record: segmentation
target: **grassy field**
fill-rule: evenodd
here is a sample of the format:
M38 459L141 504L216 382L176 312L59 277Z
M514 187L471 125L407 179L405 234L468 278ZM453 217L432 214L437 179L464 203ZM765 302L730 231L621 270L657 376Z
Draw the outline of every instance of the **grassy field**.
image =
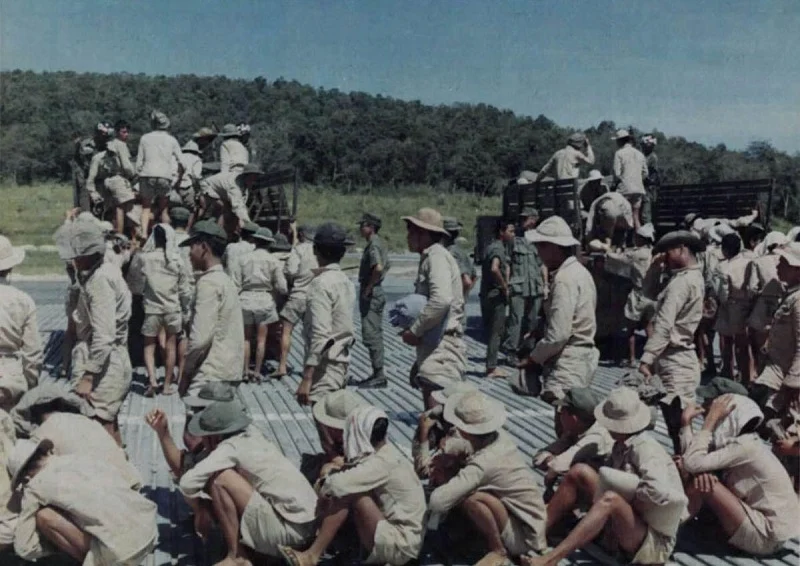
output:
M469 195L435 194L416 188L402 189L397 196L386 194L344 194L320 187L304 187L300 193L298 209L298 222L316 224L329 220L341 223L349 230L359 246L363 245L355 224L363 212L375 213L383 219L382 235L394 252L406 252L406 231L401 216L414 214L418 209L427 206L438 208L443 214L459 218L465 226L464 237L472 242L475 219L478 215L497 214L501 207L500 198L482 198ZM63 184L46 183L29 186L0 186L0 232L10 238L14 245L53 245L52 235L64 219L65 211L72 206L71 186ZM27 275L38 275L63 272L63 267L55 252L28 251L26 262L15 271Z

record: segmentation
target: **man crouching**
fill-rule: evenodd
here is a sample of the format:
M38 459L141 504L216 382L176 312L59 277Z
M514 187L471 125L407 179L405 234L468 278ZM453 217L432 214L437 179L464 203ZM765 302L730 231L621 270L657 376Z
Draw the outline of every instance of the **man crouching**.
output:
M278 548L282 545L304 545L314 534L314 514L317 498L311 486L303 476L259 430L249 426L251 421L242 404L237 401L213 403L193 418L188 425L188 433L203 440L209 455L181 476L180 490L189 499L195 513L195 527L199 536L206 538L213 518L217 521L227 546L227 555L217 566L251 565L245 546L258 553L273 557L279 557ZM200 504L204 500L211 505Z

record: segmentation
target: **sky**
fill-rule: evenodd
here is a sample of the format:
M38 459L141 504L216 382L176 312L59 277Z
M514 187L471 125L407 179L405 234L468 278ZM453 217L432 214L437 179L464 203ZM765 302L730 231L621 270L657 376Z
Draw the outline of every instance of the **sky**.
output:
M0 69L70 70L79 72L220 75L241 78L293 79L318 87L360 91L435 104L484 103L532 116L544 115L563 126L587 128L607 119L645 131L655 129L702 143L740 149L755 140L765 140L790 153L800 152L800 0L519 0L325 0L0 0Z

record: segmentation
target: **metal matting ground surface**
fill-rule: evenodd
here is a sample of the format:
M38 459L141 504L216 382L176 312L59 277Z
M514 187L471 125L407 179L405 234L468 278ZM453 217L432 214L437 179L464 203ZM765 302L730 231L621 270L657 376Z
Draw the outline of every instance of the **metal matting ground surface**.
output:
M120 421L129 457L143 475L146 495L157 503L160 539L156 550L145 562L148 566L172 564L206 566L221 558L222 543L218 535L205 545L194 536L188 508L176 488L155 436L144 421L144 414L155 408L161 408L169 414L172 433L179 445L185 417L183 406L177 396L158 396L149 400L141 395L146 380L140 367L135 374L132 389L121 410ZM296 373L280 381L261 384L243 384L238 389L238 396L247 407L256 426L278 445L290 460L299 466L303 454L319 453L319 444L310 411L297 405L293 395L300 379ZM414 360L414 351L400 341L395 330L386 322L384 328L386 372L391 384L384 390L359 390L359 394L371 403L385 410L390 418L389 439L410 458L411 441L422 404L420 395L408 385L408 371ZM539 400L515 395L504 381L482 379L485 346L468 335L467 340L469 365L466 377L482 391L505 404L509 415L506 427L528 459L553 440L553 409ZM792 541L776 556L760 559L743 556L723 543L724 537L716 530L695 522L682 528L672 562L686 566L734 564L797 565L800 549L797 540ZM54 374L60 359L62 332L66 325L62 299L48 285L45 293L39 285L29 290L37 300L40 330L47 345L46 368ZM361 380L370 374L370 365L366 350L359 341L353 352L349 375ZM623 370L612 367L600 367L592 385L603 392L610 390L623 375ZM585 564L614 563L599 550L574 552L563 564ZM458 558L453 562L436 550L429 539L420 558L422 564L459 564ZM292 344L290 363L294 368L302 368L302 344L297 331ZM396 280L387 290L387 295L399 296L411 291L410 281ZM655 433L665 447L670 447L663 421L659 420ZM471 323L477 323L477 306L470 302L467 310ZM361 327L356 314L357 333Z

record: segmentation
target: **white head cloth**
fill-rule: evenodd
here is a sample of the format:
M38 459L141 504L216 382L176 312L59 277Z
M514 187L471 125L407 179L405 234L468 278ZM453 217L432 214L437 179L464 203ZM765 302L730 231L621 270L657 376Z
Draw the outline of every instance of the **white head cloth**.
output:
M343 440L345 456L348 462L354 462L375 452L370 439L371 437L373 428L377 420L381 418L388 418L385 412L373 406L362 406L352 411L348 416L346 421Z

